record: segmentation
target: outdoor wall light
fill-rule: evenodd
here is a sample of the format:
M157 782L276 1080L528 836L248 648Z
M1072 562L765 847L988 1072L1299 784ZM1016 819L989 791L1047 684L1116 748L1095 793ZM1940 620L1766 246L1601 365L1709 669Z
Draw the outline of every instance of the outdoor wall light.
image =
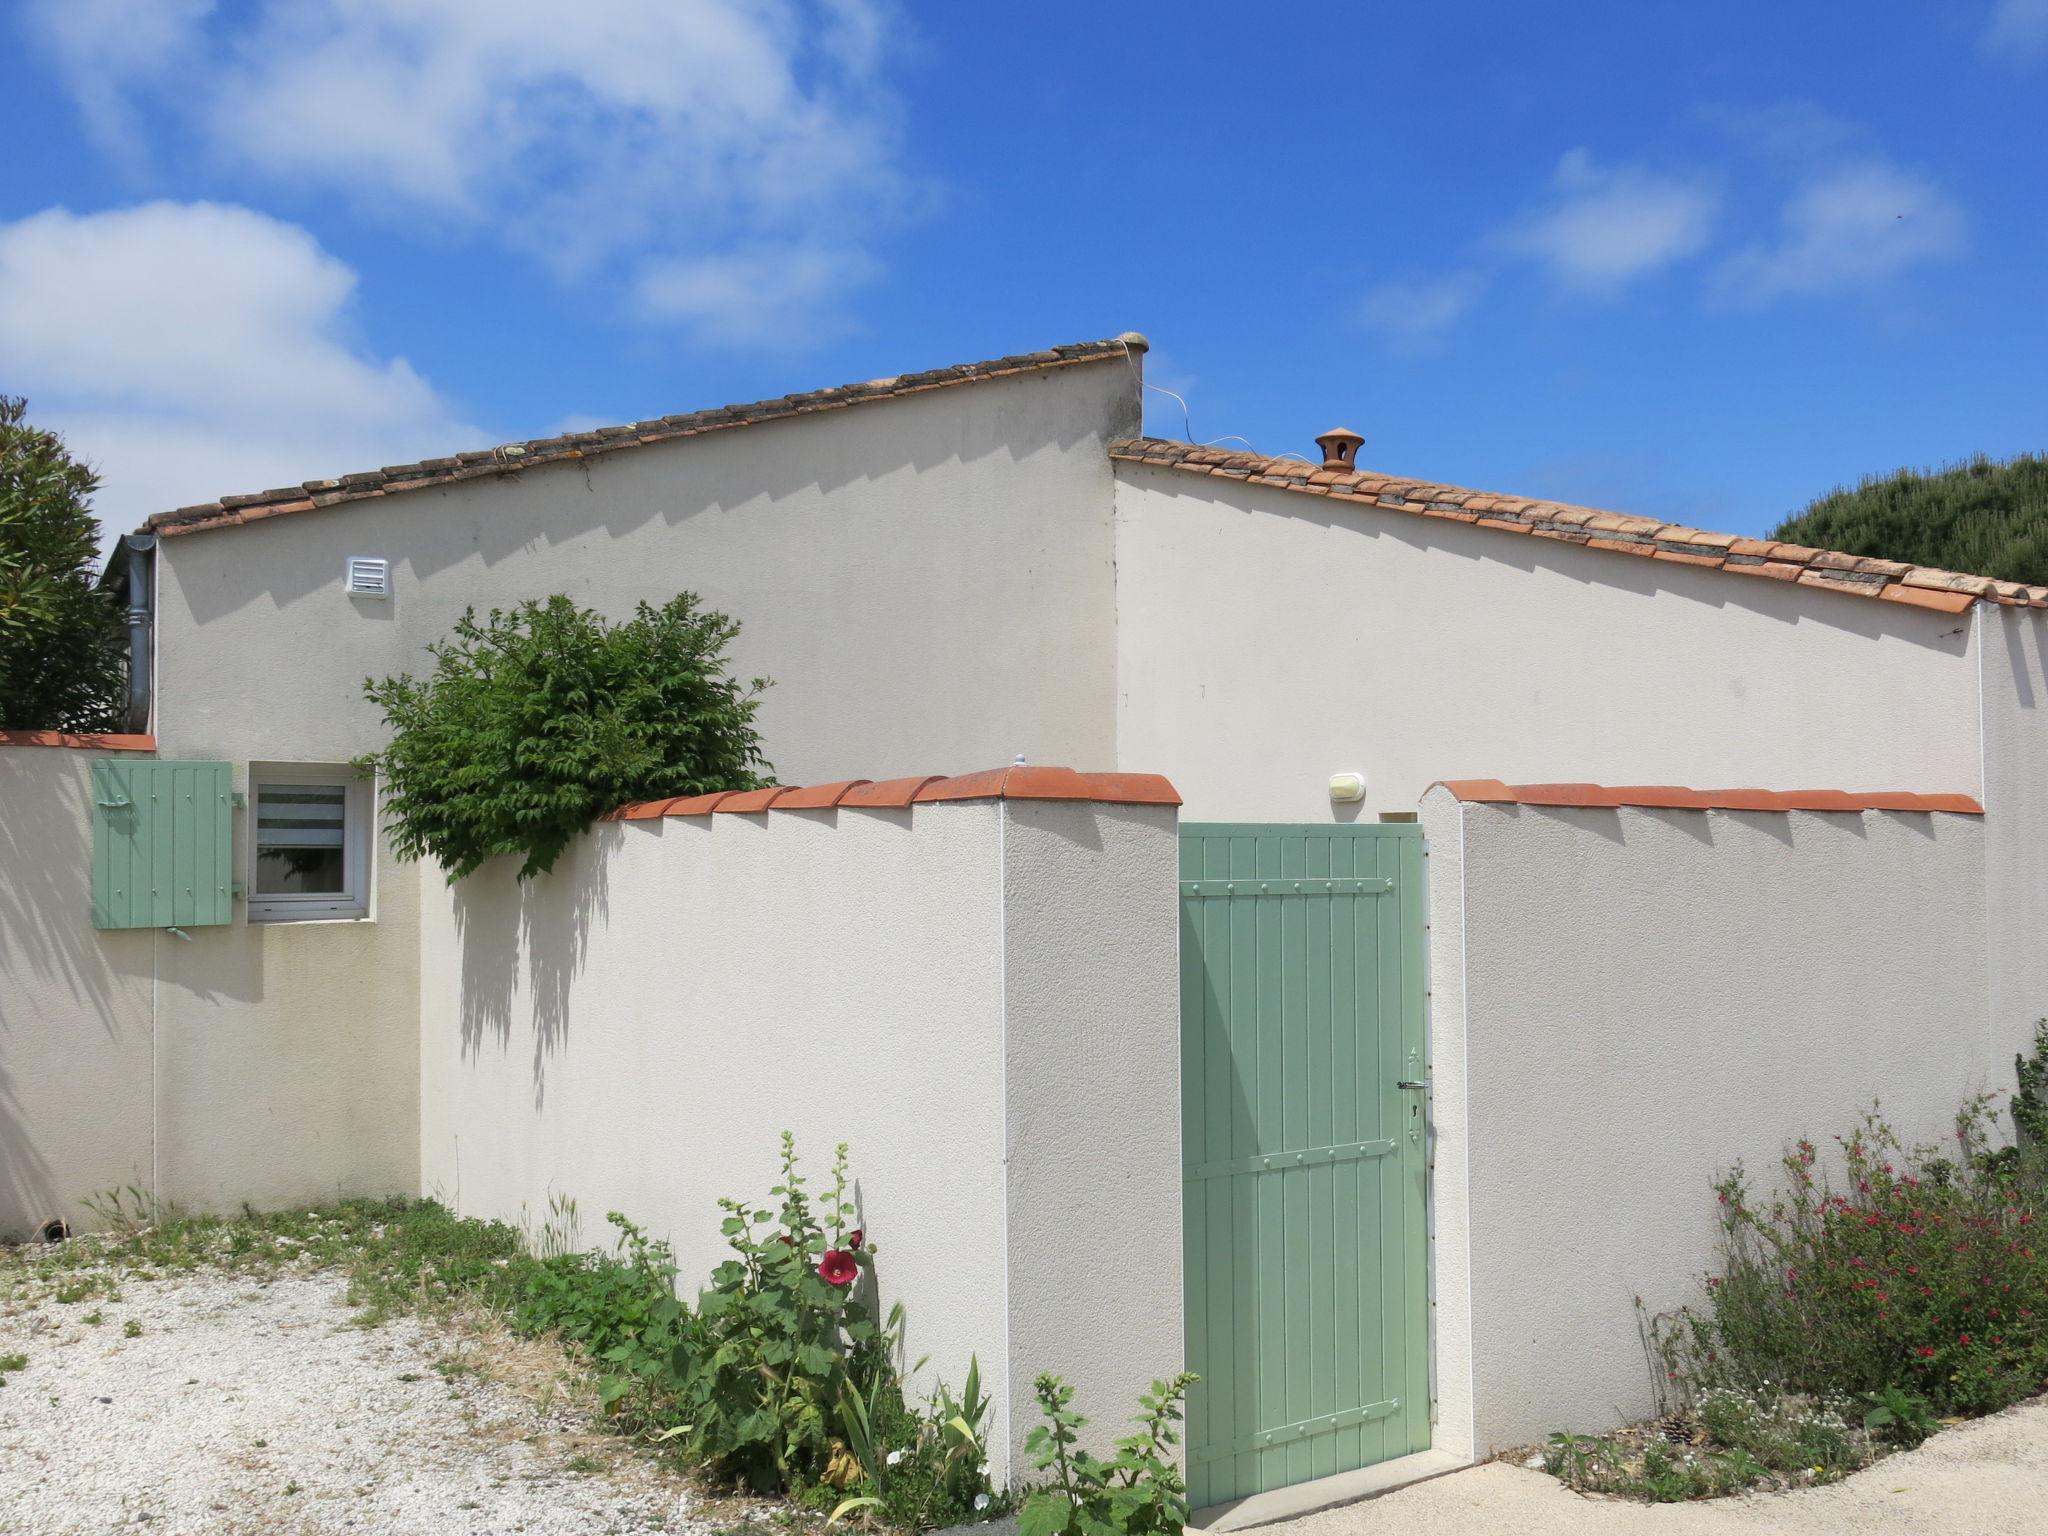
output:
M1346 772L1332 775L1329 781L1329 795L1332 801L1343 803L1357 802L1364 798L1366 790L1365 780L1362 774Z

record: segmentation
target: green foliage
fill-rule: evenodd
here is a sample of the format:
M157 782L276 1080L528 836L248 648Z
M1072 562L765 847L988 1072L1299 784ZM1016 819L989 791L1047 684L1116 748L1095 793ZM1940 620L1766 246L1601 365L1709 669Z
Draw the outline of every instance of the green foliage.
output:
M5 1387L8 1373L18 1372L25 1369L28 1363L28 1355L18 1352L11 1352L0 1356L0 1387Z
M2014 1124L2017 1149L2036 1175L2043 1172L2041 1165L2048 1160L2048 1019L2037 1023L2031 1054L2015 1056L2016 1091L2010 1113Z
M495 856L520 855L522 879L549 869L566 845L598 815L632 801L757 787L768 781L754 720L765 678L744 685L727 675L727 651L740 626L686 591L658 609L642 602L632 619L613 625L561 595L490 613L482 624L466 612L449 639L431 648L436 670L423 681L405 673L363 685L393 734L385 750L364 760L385 775L393 847L404 857L434 856L454 882Z
M844 1519L911 1532L966 1523L1005 1511L1006 1501L989 1486L983 1436L990 1405L974 1360L959 1395L940 1385L929 1404L906 1404L900 1373L902 1309L877 1328L861 1295L872 1285L873 1245L856 1229L844 1146L823 1199L812 1201L786 1134L777 1205L765 1211L724 1200L734 1259L721 1267L695 1313L675 1297L676 1263L667 1246L614 1213L619 1240L610 1254L571 1252L576 1204L557 1194L542 1232L529 1236L505 1224L459 1218L433 1201L347 1201L325 1209L187 1217L145 1204L131 1190L98 1196L98 1208L124 1217L120 1231L0 1251L0 1310L20 1302L118 1300L120 1276L147 1278L209 1266L262 1278L332 1266L345 1268L358 1323L370 1327L397 1313L454 1305L486 1307L522 1335L555 1335L593 1360L611 1424L690 1455L715 1476L742 1479ZM453 1357L436 1366L452 1382L475 1368Z
M941 1384L923 1418L906 1408L892 1377L878 1376L866 1397L845 1388L840 1421L848 1456L860 1473L844 1489L832 1511L832 1523L854 1514L871 1515L900 1530L913 1531L950 1527L988 1517L997 1504L988 1482L982 1435L990 1401L981 1389L978 1359L972 1359L960 1397Z
M1183 1398L1197 1378L1185 1372L1168 1381L1155 1381L1150 1392L1141 1396L1140 1431L1118 1442L1115 1456L1105 1461L1079 1448L1079 1432L1087 1420L1072 1409L1072 1387L1049 1372L1036 1378L1034 1388L1045 1423L1029 1432L1026 1445L1038 1470L1052 1472L1051 1485L1029 1495L1020 1511L1020 1536L1179 1536L1189 1517L1185 1485L1173 1447L1178 1444Z
M96 588L97 527L87 505L99 482L91 470L73 459L55 434L26 424L24 400L0 395L0 728L98 731L122 728L127 677L125 626L121 602Z
M1866 1395L1865 1426L1904 1448L1911 1448L1920 1444L1939 1429L1940 1422L1924 1398L1897 1387L1887 1386L1879 1392Z
M2048 457L2023 455L2002 463L1980 456L1930 474L1902 469L1890 475L1869 477L1854 489L1836 489L1781 524L1770 536L1781 541L2031 583L2048 583Z
M837 1148L831 1187L819 1209L814 1209L798 1167L793 1136L783 1133L779 1211L758 1210L739 1200L722 1199L723 1230L735 1256L717 1268L689 1329L670 1355L679 1415L686 1423L682 1446L692 1458L764 1492L822 1480L832 1459L834 1431L848 1396L873 1403L879 1379L891 1374L889 1343L856 1293L855 1279L872 1274L874 1250L850 1224L846 1145Z
M1824 1401L1762 1385L1752 1391L1713 1386L1700 1391L1685 1411L1605 1436L1553 1434L1543 1456L1546 1469L1578 1491L1613 1494L1653 1502L1674 1502L1716 1497L1753 1488L1779 1488L1832 1482L1894 1449L1876 1424L1849 1422L1844 1400Z
M513 1328L528 1335L555 1333L585 1351L601 1366L600 1398L607 1411L652 1416L663 1399L670 1354L683 1337L685 1310L675 1295L676 1266L667 1243L649 1239L637 1225L615 1211L607 1217L620 1234L617 1254L558 1252L523 1263L510 1313Z

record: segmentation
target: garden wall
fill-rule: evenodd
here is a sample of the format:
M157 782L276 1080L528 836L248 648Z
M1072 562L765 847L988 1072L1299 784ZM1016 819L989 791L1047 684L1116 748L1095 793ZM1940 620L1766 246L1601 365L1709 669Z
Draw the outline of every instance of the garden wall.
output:
M576 1199L584 1247L607 1240L602 1213L619 1209L674 1243L686 1297L724 1256L719 1196L769 1201L781 1129L794 1130L815 1193L838 1141L850 1142L861 1218L877 1250L882 1306L905 1303L909 1359L957 1385L976 1354L995 1405L996 1473L1029 1426L1031 1376L1051 1368L1075 1381L1082 1405L1107 1430L1134 1408L1136 1392L1182 1360L1175 796L1158 778L1018 769L961 779L791 791L775 809L753 809L776 793L640 807L578 839L550 874L520 884L503 861L450 889L429 880L421 945L423 1186L466 1214L540 1225L555 1194Z
M153 1187L153 950L157 937L152 931L98 932L91 926L91 763L112 739L147 748L149 739L58 737L50 733L0 732L0 1240L24 1238L52 1219L89 1224L80 1200L115 1186Z
M1478 1452L1539 1440L1555 1429L1597 1430L1650 1408L1651 1375L1638 1339L1633 1297L1660 1311L1695 1299L1719 1237L1710 1181L1740 1158L1766 1187L1788 1141L1845 1132L1876 1099L1907 1139L1945 1139L1959 1103L1984 1088L2010 1088L2013 1055L2030 1037L2033 1017L1991 1012L1987 979L1985 818L1963 797L1924 797L1957 810L1877 810L1840 793L1798 801L1842 810L1752 810L1541 803L1603 798L1589 786L1511 787L1478 781L1430 790L1422 805L1431 850L1436 1263L1441 1448Z

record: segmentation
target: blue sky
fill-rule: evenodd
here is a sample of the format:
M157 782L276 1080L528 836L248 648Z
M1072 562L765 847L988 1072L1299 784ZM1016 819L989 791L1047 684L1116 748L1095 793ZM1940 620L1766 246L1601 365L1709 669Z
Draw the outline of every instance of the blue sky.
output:
M575 426L677 411L1138 329L1154 341L1148 376L1186 397L1193 436L1302 453L1331 424L1362 430L1371 467L1757 532L1819 492L1876 470L2048 448L2048 0L1686 6L1065 4L1002 6L803 0L17 0L0 59L0 379L103 468L105 518ZM1152 394L1148 428L1183 436L1181 407Z

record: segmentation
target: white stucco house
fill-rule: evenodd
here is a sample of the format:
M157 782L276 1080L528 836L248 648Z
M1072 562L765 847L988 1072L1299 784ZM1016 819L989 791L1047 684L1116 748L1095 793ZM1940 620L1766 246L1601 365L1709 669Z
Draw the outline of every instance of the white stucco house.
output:
M1019 1442L1034 1370L1064 1369L1105 1424L1132 1390L1186 1361L1200 1373L1187 1446L1197 1502L1247 1513L1356 1490L1388 1465L1447 1464L1642 1406L1632 1297L1678 1305L1711 1255L1710 1175L1844 1123L1879 1094L1909 1132L1936 1132L1965 1093L1998 1083L2048 1003L2048 591L1358 469L1351 433L1276 459L1142 436L1143 337L1130 336L266 490L158 515L115 554L144 656L129 737L0 737L0 1236L22 1236L116 1183L192 1208L415 1192L513 1221L557 1190L648 1216L705 1268L718 1245L711 1197L758 1184L786 1122L818 1149L849 1139L923 1352L947 1366L977 1352ZM377 790L346 767L381 741L362 679L414 668L463 611L561 592L611 615L688 588L743 622L737 668L776 679L759 718L784 791L629 809L536 882L489 869L451 891L377 835ZM107 763L193 765L161 793L218 803L195 903L110 921L107 810L145 780ZM764 1095L760 1083L832 1041L844 1092ZM263 874L280 841L323 850L289 891Z

